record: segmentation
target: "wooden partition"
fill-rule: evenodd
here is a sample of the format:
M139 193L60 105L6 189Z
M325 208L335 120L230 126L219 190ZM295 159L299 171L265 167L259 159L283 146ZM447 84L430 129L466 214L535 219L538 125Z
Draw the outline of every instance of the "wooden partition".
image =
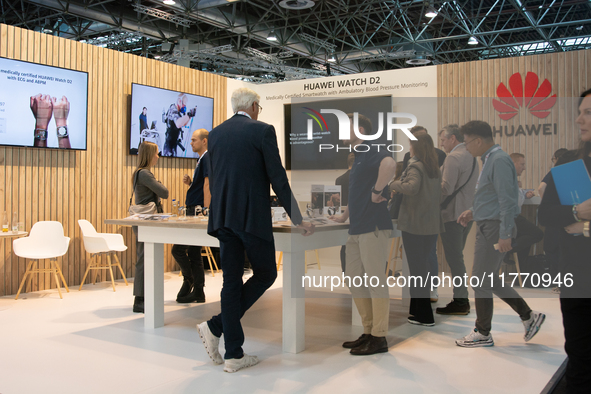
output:
M104 219L126 217L132 189L131 175L136 165L137 157L129 155L130 102L131 84L137 83L214 98L214 126L226 119L226 78L203 72L10 26L0 24L0 56L8 58L88 72L89 81L87 151L71 151L48 149L0 147L0 216L4 210L12 219L12 212L16 212L28 231L36 221L55 220L62 223L66 235L71 238L69 250L60 263L68 285L74 289L79 285L89 260L84 248L77 219L87 219L101 232L121 232L129 249L120 256L126 276L134 276L135 240L131 228L118 228L102 224ZM183 174L193 174L195 160L162 157L153 173L170 191L169 201L163 201L165 209L170 209L171 198L184 200L187 188L182 182ZM25 269L25 262L13 254L11 240L0 241L0 295L15 294ZM55 282L46 274L37 276L33 282L33 290L55 288ZM167 248L165 271L178 269ZM106 272L101 269L99 280L106 280Z
M555 150L559 148L575 149L581 136L575 121L578 105L576 100L582 91L591 88L591 50L585 50L521 57L441 65L437 66L439 104L438 121L439 127L454 123L461 125L470 120L483 120L489 122L495 131L502 131L502 135L495 133L495 139L507 153L519 152L526 156L526 169L521 178L522 188L535 189L551 167L551 159ZM551 86L551 95L557 94L557 102L550 110L550 114L544 118L534 117L525 105L519 108L518 115L508 120L501 119L498 112L492 107L492 99L498 99L497 90L501 82L510 90L509 78L516 73L520 73L524 83L528 72L537 74L539 87L546 78ZM530 133L533 126L539 133Z
M437 66L439 103L438 114L438 123L439 127L454 123L461 125L471 120L486 120L495 130L495 141L508 153L518 152L525 155L526 168L520 179L523 189L536 189L551 167L553 153L559 148L575 149L581 136L575 121L578 111L578 98L581 92L591 87L591 50L584 50L550 54L442 65ZM492 105L492 99L498 99L498 88L501 83L511 90L510 77L516 73L520 73L524 85L528 73L535 73L538 78L537 88L547 79L551 86L550 96L556 94L557 102L550 110L550 114L544 118L534 117L526 105L520 107L516 116L508 120L502 120ZM537 205L523 205L522 214L531 221L536 223ZM444 272L450 271L441 252L440 263ZM471 247L467 245L465 253L467 263L472 261L472 255L468 251ZM535 254L541 254L543 249L543 241L536 245ZM538 130L537 134L532 129Z

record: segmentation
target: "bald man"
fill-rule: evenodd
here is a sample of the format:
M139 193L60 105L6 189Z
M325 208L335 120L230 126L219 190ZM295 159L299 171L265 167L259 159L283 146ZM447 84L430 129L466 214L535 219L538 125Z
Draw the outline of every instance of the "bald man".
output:
M207 151L209 132L204 129L199 129L194 131L190 142L193 152L198 153L199 157L194 173L193 179L188 175L184 175L183 183L189 186L185 201L187 216L194 216L196 206L208 207L211 199L209 188L209 164L207 158ZM182 303L190 303L194 302L201 303L205 303L204 284L205 284L204 269L201 253L201 246L178 245L174 244L172 248L172 254L179 265L184 278L183 284L177 296L177 302Z

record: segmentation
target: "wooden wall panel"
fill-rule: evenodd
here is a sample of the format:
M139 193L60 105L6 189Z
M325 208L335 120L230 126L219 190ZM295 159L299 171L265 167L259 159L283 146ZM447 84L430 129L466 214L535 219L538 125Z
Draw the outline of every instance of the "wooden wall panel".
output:
M556 149L561 148L573 149L577 147L580 137L579 130L575 122L578 110L578 97L581 92L591 87L591 50L586 50L513 58L488 60L459 64L438 65L437 69L438 77L438 120L439 128L452 123L463 124L471 120L481 120L489 122L493 127L522 127L548 123L557 128L557 134L544 135L541 131L539 135L500 136L495 133L495 139L507 153L520 152L526 156L526 169L520 178L523 188L536 189L551 167L551 159ZM492 106L492 99L497 97L497 88L501 82L509 88L509 77L515 73L520 73L524 81L527 72L535 72L539 78L538 85L547 78L552 86L552 94L557 94L558 101L547 118L539 119L532 116L526 108L522 107L517 116L508 121L501 120ZM525 206L524 213L530 220L535 220L535 209L531 206ZM442 267L448 272L444 258L441 258ZM542 250L538 244L538 254Z
M93 223L99 232L118 232L123 235L128 250L119 256L126 276L133 276L135 272L135 239L131 229L102 224L105 219L126 216L132 190L131 175L136 166L136 157L130 156L128 139L131 84L138 83L210 97L214 97L214 126L226 119L226 78L170 64L0 24L0 56L87 72L89 78L87 140L87 151L71 151L0 147L0 216L5 209L11 222L14 211L27 230L38 220L59 220L71 242L68 253L59 261L68 284L73 288L79 285L89 260L84 248L78 223L78 219L86 219ZM184 200L187 188L182 182L182 175L193 172L195 161L176 159L160 159L154 171L155 176L169 188L171 197ZM0 295L16 294L25 269L25 261L13 255L11 240L2 240L0 244ZM55 288L55 282L47 274L34 277L33 290ZM170 254L170 245L166 250L165 270L179 270ZM106 272L100 272L100 280L107 280ZM170 209L170 201L163 201L165 207Z
M584 50L513 58L488 60L458 64L437 65L439 107L438 122L440 127L453 123L463 124L470 120L486 120L494 127L514 127L516 131L520 125L524 127L534 125L550 123L552 127L552 134L545 135L540 131L539 135L500 136L495 133L495 139L507 153L518 152L526 154L526 170L521 177L523 188L536 188L551 166L551 158L555 150L562 147L573 149L578 146L579 132L575 120L577 113L577 96L591 84L591 50ZM547 118L539 119L532 116L526 108L522 107L517 116L508 121L501 120L492 106L492 99L497 97L497 87L503 82L508 88L510 75L519 72L524 80L527 72L535 72L539 78L539 85L547 78L552 86L552 94L557 94L558 101ZM556 123L557 133L553 132Z

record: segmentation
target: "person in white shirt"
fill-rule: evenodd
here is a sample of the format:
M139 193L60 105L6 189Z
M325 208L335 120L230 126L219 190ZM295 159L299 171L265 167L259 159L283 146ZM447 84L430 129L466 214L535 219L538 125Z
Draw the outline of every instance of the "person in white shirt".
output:
M506 255L504 261L509 264L514 264L512 257L513 253L517 253L518 261L523 262L529 255L531 246L541 241L544 235L543 231L520 214L516 217L515 221L517 229L517 235L512 244L512 249ZM516 168L516 173L518 177L522 174L525 169L525 156L520 153L512 153L510 156ZM521 208L525 200L531 198L536 194L532 191L528 191L521 188L521 184L519 183L518 205Z

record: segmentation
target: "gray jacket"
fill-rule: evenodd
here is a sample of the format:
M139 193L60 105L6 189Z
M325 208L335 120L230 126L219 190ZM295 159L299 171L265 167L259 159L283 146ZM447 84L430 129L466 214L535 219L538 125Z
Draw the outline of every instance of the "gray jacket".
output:
M147 169L141 169L137 175L137 180L136 177L136 173L134 172L132 180L133 184L135 184L135 204L146 204L150 202L154 202L159 205L160 198L167 199L169 194L168 189L163 184L156 180L153 174Z
M444 228L440 210L441 188L441 177L433 178L429 178L425 171L423 163L413 158L399 180L393 182L390 186L391 190L404 194L402 201L399 214L397 228L402 231L417 235L429 235L438 234L444 232Z
M477 163L471 176L470 176L475 158L468 152L463 143L456 146L447 156L442 167L442 201L463 185L466 184L457 194L453 200L447 205L446 209L442 210L442 217L444 222L456 221L460 214L472 207L476 185L479 173L479 167Z

